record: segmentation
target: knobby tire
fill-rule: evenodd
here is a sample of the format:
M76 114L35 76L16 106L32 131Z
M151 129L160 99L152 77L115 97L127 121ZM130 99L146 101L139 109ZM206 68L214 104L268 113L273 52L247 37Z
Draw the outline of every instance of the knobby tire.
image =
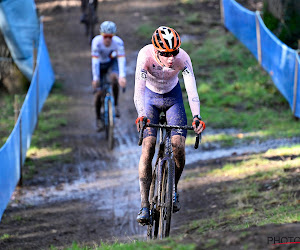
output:
M114 119L113 108L111 100L108 100L108 124L106 130L107 128L107 134L108 144L109 150L112 150L114 146Z
M159 210L157 206L157 181L156 172L154 169L152 176L152 180L150 188L149 200L150 202L150 211L152 212L151 217L152 215L152 223L149 224L147 228L147 239L150 240L154 238L155 239L156 239L158 234L159 218Z
M161 198L161 202L159 222L159 229L158 233L159 239L162 239L169 236L171 223L172 207L172 203L173 181L173 169L168 159L161 163L164 164L163 171L162 181Z

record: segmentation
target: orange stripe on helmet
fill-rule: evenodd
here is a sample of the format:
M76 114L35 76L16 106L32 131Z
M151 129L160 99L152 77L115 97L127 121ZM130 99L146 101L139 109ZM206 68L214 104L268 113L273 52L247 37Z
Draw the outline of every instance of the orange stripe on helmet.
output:
M181 44L181 39L177 31L174 30L177 36L176 39L176 41L178 36L178 43L177 48L179 48Z
M165 47L164 51L171 52L172 51L168 46L165 41L163 37L160 29L158 29L158 31L160 38L162 41Z
M155 37L156 45L159 45L154 47L156 47L156 49L163 51L164 50L161 46L157 38L156 31L158 30L156 30L154 35Z
M175 31L176 32L174 29L170 28L171 32L172 31L174 39L174 48L172 49L176 50L177 46L177 39Z
M155 33L157 31L155 31L152 36L151 40L154 47L157 48L157 46L154 39Z

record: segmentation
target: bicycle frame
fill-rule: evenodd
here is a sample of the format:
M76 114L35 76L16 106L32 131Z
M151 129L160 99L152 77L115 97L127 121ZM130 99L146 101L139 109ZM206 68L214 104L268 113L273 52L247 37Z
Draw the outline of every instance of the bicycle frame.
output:
M159 129L160 133L160 146L160 150L165 150L162 152L160 152L160 155L164 156L163 158L161 157L162 158L160 163L158 163L157 173L158 185L158 193L161 193L162 183L162 174L164 170L163 168L164 166L164 162L170 160L168 161L173 160L172 154L171 143L171 129L165 129L161 128ZM158 195L158 199L157 203L158 207L162 207L163 206L160 195L159 197ZM174 184L173 191L175 190L175 186ZM173 184L174 182L176 180L173 180ZM165 137L164 135L165 133Z
M148 227L147 235L148 239L152 239L152 230L155 239L158 235L161 239L169 236L171 221L171 215L173 211L173 201L175 190L175 164L172 153L171 136L171 129L180 129L193 130L193 126L178 126L166 125L165 116L159 124L147 124L147 119L143 118L143 126L140 132L139 145L141 145L143 140L143 132L146 127L150 127L159 128L159 149L157 158L152 175L152 181L150 189L150 224ZM196 136L195 148L198 148L201 134ZM154 232L153 230L154 225Z
M105 90L106 94L104 100L104 118L105 126L107 126L109 125L108 112L108 101L110 100L112 104L113 120L114 123L115 121L115 107L114 98L112 94L112 88L110 84L109 83L105 85Z

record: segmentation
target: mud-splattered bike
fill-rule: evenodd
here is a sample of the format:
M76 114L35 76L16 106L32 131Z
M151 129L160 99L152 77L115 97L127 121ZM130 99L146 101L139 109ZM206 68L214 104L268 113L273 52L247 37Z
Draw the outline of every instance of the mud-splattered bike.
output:
M103 89L104 91L103 105L101 106L104 108L103 111L104 116L102 115L104 118L105 131L106 135L106 139L108 142L108 146L109 150L112 150L114 146L114 134L115 114L115 104L114 97L113 97L111 84L109 82L105 82Z
M99 0L88 0L87 13L87 19L85 23L86 31L85 33L89 40L90 45L94 36L94 29L95 25L97 22L97 17L95 11L95 6L97 5L97 1Z
M147 124L147 119L143 119L143 125L139 135L139 145L141 145L143 140L143 132L146 127L153 127L159 129L159 149L156 162L152 174L152 182L150 188L149 203L150 201L150 223L147 229L147 239L157 238L161 239L169 236L171 222L171 218L173 210L173 197L175 190L175 163L173 158L171 140L171 129L186 130L193 130L193 126L175 126L167 125L165 114L161 114L159 124ZM201 134L197 135L194 148L197 149L201 138ZM195 124L199 127L199 122Z
M114 146L114 127L116 115L115 114L115 101L113 95L112 87L110 81L109 82L106 76L103 79L103 81L100 86L93 90L94 94L98 93L98 97L96 98L100 98L101 104L100 112L101 116L101 119L104 125L104 128L109 150L112 150ZM102 131L102 127L97 131Z

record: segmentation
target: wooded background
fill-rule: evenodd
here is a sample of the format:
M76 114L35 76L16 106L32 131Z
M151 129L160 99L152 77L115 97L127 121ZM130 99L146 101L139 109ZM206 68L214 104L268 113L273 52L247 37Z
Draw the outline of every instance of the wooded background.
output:
M263 15L264 21L269 29L282 41L294 49L299 49L300 31L300 0L264 0L264 8Z

